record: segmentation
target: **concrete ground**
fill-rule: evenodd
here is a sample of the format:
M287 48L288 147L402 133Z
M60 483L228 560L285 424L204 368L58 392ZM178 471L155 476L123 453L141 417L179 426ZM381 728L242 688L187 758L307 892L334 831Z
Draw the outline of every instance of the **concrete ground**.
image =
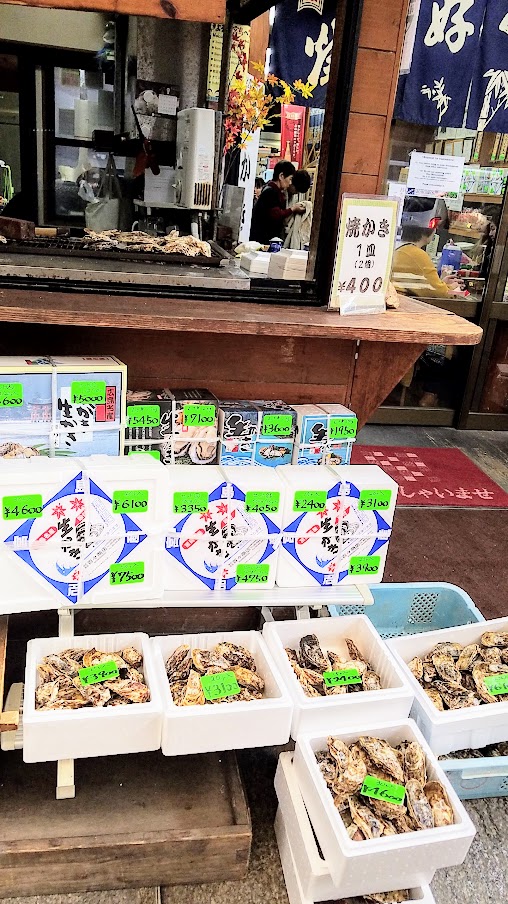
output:
M203 885L75 894L3 899L4 904L288 904L273 828L276 806L273 783L278 751L267 749L240 752L239 761L250 803L253 823L253 843L251 863L247 878L241 882L228 882ZM477 830L477 834L465 863L459 867L438 871L432 884L436 904L485 904L488 900L503 904L508 901L508 861L505 850L506 828L508 824L508 797L464 802ZM508 434L473 431L466 433L446 428L376 427L362 429L359 440L368 444L423 446L429 445L460 446L487 473L508 490Z

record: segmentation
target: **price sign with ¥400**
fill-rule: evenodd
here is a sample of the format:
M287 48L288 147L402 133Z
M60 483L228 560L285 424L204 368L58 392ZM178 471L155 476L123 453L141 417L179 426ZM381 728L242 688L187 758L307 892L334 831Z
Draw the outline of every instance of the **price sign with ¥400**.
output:
M2 497L2 518L5 520L20 520L34 518L41 518L43 509L42 500L42 495L38 494L27 494L29 495L6 496Z
M106 680L110 680L119 677L119 670L115 661L105 661L92 666L80 669L78 673L80 681L82 685L88 685Z
M201 676L201 686L206 700L213 700L234 696L240 693L240 688L234 671L226 671L217 674Z
M110 576L110 585L118 586L144 582L145 578L145 567L144 562L121 562L111 565L109 570Z

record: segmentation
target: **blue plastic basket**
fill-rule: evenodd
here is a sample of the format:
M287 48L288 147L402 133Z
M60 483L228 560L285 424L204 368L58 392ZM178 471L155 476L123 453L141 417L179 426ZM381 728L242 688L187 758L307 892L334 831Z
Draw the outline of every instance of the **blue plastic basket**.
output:
M440 760L440 764L459 797L463 799L471 799L508 796L508 756L462 759L456 759Z
M484 618L467 593L453 584L445 583L422 582L420 583L387 583L369 586L375 601L373 606L329 606L330 615L337 616L359 614L367 615L382 638L388 638L485 621Z

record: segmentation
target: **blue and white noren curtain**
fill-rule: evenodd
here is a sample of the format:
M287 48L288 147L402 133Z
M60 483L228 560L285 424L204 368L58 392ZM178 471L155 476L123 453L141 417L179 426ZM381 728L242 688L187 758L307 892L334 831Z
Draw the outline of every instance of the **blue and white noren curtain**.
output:
M406 121L441 127L462 127L472 75L478 59L482 26L486 7L504 5L495 0L422 0L420 10L410 71L405 78L397 99L396 117Z
M508 133L508 0L488 0L486 8L479 53L473 76L467 119L467 128L504 133Z
M312 97L305 99L298 96L297 104L324 109L330 70L335 24L336 0L286 0L277 4L270 42L270 72L292 85L299 78L305 85L308 81L314 88Z

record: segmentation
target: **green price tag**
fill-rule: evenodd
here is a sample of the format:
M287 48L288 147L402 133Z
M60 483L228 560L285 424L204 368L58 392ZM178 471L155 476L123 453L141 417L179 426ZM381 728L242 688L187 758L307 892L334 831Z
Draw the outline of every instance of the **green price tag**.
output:
M355 556L350 558L348 574L358 576L373 575L378 573L380 565L380 556L372 555L366 556Z
M293 511L304 512L322 511L326 508L327 500L327 494L326 490L320 491L310 491L296 491L294 495L293 507Z
M209 500L208 493L204 491L202 492L175 492L173 495L173 513L180 514L197 513L202 513L208 511L209 505Z
M160 407L157 405L134 405L127 408L127 426L130 428L136 428L146 427L144 428L156 427L160 425Z
M206 700L213 700L234 696L240 693L240 687L233 671L226 671L217 674L201 676L201 685Z
M23 387L22 383L15 382L13 383L0 383L0 407L4 408L19 407L23 405Z
M155 459L160 461L161 457L160 451L156 450L133 450L128 453L128 456L137 455L149 455Z
M489 693L493 695L500 695L508 693L508 674L497 674L484 677L484 682Z
M404 801L406 790L404 786L367 775L364 780L360 793L365 796L388 802L397 805L402 805Z
M205 427L214 425L216 418L216 409L214 404L184 404L183 411L183 422L185 426L201 426Z
M268 580L270 567L268 563L237 565L236 572L236 579L238 584L265 584Z
M8 496L2 497L2 516L4 520L21 520L27 518L39 518L42 514L42 495L38 494L28 494L30 495Z
M343 417L336 416L330 417L329 426L329 440L348 439L355 438L357 433L358 421L356 417Z
M357 669L344 669L325 672L323 674L323 680L326 687L330 687L362 683L362 678Z
M365 490L360 491L359 504L359 509L364 511L369 510L373 510L388 509L391 503L392 491L390 490Z
M73 404L93 404L91 405L105 404L106 400L106 385L105 381L73 381L71 385L71 400Z
M290 437L293 432L293 415L289 414L271 413L267 413L262 416L261 436L286 437Z
M80 681L82 685L87 685L100 682L106 680L114 679L119 677L119 670L117 664L113 661L108 661L80 669L78 673Z
M280 492L268 492L248 491L245 496L245 508L246 512L263 513L275 513L279 511L280 497Z
M147 511L148 505L148 491L144 490L128 490L124 491L116 491L113 493L112 508L114 513L119 514L131 512L141 513Z
M145 579L145 569L144 562L122 562L111 565L109 570L110 576L110 585L126 585L134 583L142 583Z

